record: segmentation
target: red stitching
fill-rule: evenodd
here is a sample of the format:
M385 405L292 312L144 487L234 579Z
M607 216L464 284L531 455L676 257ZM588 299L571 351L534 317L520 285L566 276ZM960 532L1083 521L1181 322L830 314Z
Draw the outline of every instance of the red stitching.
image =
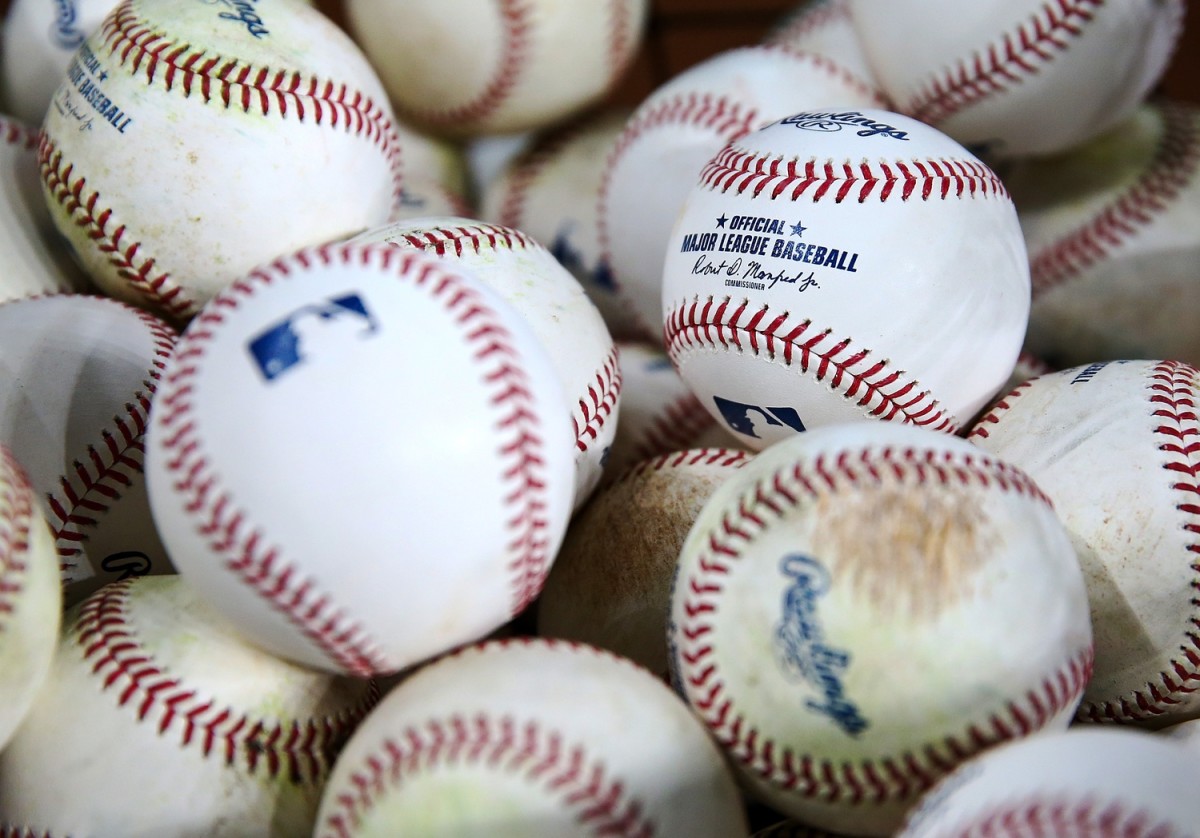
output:
M40 831L30 827L22 827L7 825L0 825L0 838L56 838L52 833L45 831Z
M651 471L659 471L687 466L715 466L739 468L749 462L753 455L747 452L735 449L709 447L667 452L655 457L641 460L622 475L613 485L633 479Z
M983 812L968 824L962 824L962 829L970 828L969 835L988 836L1027 835L1046 836L1066 835L1081 836L1110 836L1122 838L1185 838L1167 821L1155 822L1154 815L1145 809L1127 809L1120 800L1072 799L1061 796L1038 796L1031 798L997 805Z
M840 486L880 481L883 473L901 480L906 473L923 482L980 486L1025 497L1050 507L1050 501L1031 479L1021 471L993 458L959 452L886 448L843 453L831 458L820 454L811 465L799 462L763 478L756 484L752 499L725 513L707 542L694 573L677 581L684 592L683 615L678 623L680 680L696 692L688 700L732 758L776 786L805 797L856 804L908 799L929 788L937 778L971 755L995 743L1032 732L1078 700L1091 674L1093 654L1090 644L1021 698L1007 702L1001 711L967 725L962 733L899 755L856 762L815 759L761 736L753 722L740 713L726 694L713 642L710 615L719 610L726 578L755 533L766 528L769 518L796 504L798 496L817 497Z
M1183 527L1192 540L1185 548L1190 558L1190 569L1197 575L1190 584L1193 590L1200 590L1200 440L1200 429L1196 409L1197 378L1200 370L1178 361L1163 361L1153 366L1147 386L1150 414L1157 423L1154 432L1167 459L1162 468L1169 473L1170 486L1177 494L1177 510L1188 517ZM1095 722L1147 720L1167 713L1200 689L1200 618L1193 616L1189 620L1177 653L1155 681L1118 699L1106 701L1083 701L1078 716ZM1194 594L1190 603L1195 608L1200 608L1200 594Z
M899 420L938 431L955 432L959 424L927 390L921 390L917 380L903 378L904 371L890 369L888 359L873 360L870 350L856 347L849 338L839 339L829 329L819 330L809 319L799 320L791 317L787 311L777 315L766 305L753 308L747 299L735 304L729 296L719 299L697 297L679 302L668 312L664 329L664 344L677 367L681 353L691 349L711 347L775 359L781 357L787 366L798 363L801 371L828 385L848 400L853 400L871 416L886 420Z
M495 0L503 28L503 38L499 65L487 83L475 98L460 106L440 108L436 107L419 107L397 103L398 111L418 122L441 127L457 127L481 122L493 114L511 94L527 64L533 15L533 5L523 0Z
M716 421L695 395L689 392L666 404L660 413L656 414L634 449L634 459L638 461L689 447L699 435L714 425Z
M616 408L622 384L622 379L617 357L617 350L614 346L607 357L601 369L594 374L595 382L587 386L587 399L582 398L578 399L579 409L578 414L571 417L575 433L576 447L580 452L587 451L591 443L597 439L606 422Z
M786 200L796 201L807 192L814 203L828 197L838 204L850 197L862 204L874 196L882 203L895 196L904 202L914 197L923 200L991 196L1009 197L1000 179L985 165L975 160L947 158L900 161L872 162L864 158L858 162L811 159L807 161L755 154L732 144L723 150L701 170L700 184L723 194L731 190L740 195L749 189L756 197L764 195L772 201L784 195Z
M763 44L785 47L818 31L839 22L851 25L852 21L848 2L844 0L824 0L800 6L786 17L782 24L764 40Z
M349 673L365 675L388 670L385 659L365 630L268 542L268 536L253 527L248 514L236 506L205 453L193 413L193 380L216 327L224 320L224 309L234 309L263 288L312 263L375 263L427 292L445 306L485 371L493 405L500 415L496 425L505 436L499 452L509 492L504 499L512 513L508 519L512 611L515 615L538 595L550 563L548 506L542 442L526 374L514 361L517 356L506 330L473 290L450 272L424 261L414 266L415 252L385 245L336 244L309 249L260 269L233 283L199 314L178 347L175 365L156 404L164 436L167 470L175 476L174 489L187 497L187 510L195 516L213 551L225 558L227 568L290 621L308 638Z
M18 606L28 569L26 558L30 547L30 531L33 520L33 496L28 477L7 446L0 445L0 634L6 630L9 618Z
M1097 12L1104 6L1106 0L1048 0L1026 20L1019 22L1014 30L1004 33L999 40L963 59L929 80L912 95L904 108L905 112L924 122L935 125L990 96L998 94L1036 74L1069 48L1071 39L1078 37Z
M1195 177L1200 165L1200 125L1192 112L1181 106L1165 103L1155 106L1162 117L1163 135L1152 160L1138 179L1126 190L1100 209L1089 221L1031 256L1032 296L1037 297L1108 258L1114 251L1135 236L1173 203Z
M630 7L625 0L610 0L607 4L610 20L608 50L607 54L609 71L605 90L615 83L634 57L633 40L635 33L630 15Z
M986 438L990 437L989 429L984 425L992 425L998 423L1002 414L1011 408L1013 400L1021 396L1023 392L1033 384L1034 379L1028 379L1015 386L1008 394L994 404L990 410L978 420L967 436L968 441L978 438Z
M504 192L496 220L499 225L506 227L520 229L524 226L524 214L529 190L547 167L573 142L602 118L599 114L553 130L528 151L519 157L511 170L511 174L504 186Z
M115 304L138 318L153 337L153 356L142 384L144 390L131 393L132 401L124 404L124 415L113 416L112 425L100 429L100 442L88 445L85 459L75 459L70 470L59 478L59 491L46 494L48 507L54 518L51 522L64 580L73 581L88 532L99 525L99 519L143 471L144 439L150 402L167 361L173 352L176 336L172 329L156 317L118 301L103 298L106 304ZM44 295L43 300L58 295Z
M0 115L0 141L7 145L19 146L23 150L27 151L36 147L38 140L38 132L19 122Z
M179 745L198 747L205 757L215 756L230 765L239 763L252 774L260 770L269 777L284 776L295 782L314 783L324 780L342 743L378 697L373 685L362 703L329 716L284 724L249 717L236 707L218 705L214 699L201 695L155 660L152 652L139 643L137 627L130 620L128 605L132 580L122 580L103 589L83 603L73 633L86 661L104 691L117 690L118 705L136 707L138 720L145 722L153 710L160 714L154 725L161 736L176 727Z

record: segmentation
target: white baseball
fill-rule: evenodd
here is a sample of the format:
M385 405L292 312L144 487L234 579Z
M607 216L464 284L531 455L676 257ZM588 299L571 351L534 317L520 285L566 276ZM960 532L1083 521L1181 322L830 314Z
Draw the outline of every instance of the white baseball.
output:
M962 836L1118 836L1168 838L1189 838L1200 823L1200 803L1194 791L1200 779L1200 760L1185 747L1144 733L1126 730L1075 730L1041 735L1000 746L966 763L936 786L909 818L899 838L958 838Z
M669 358L660 348L648 343L625 341L617 344L622 383L620 416L605 469L604 483L618 479L629 468L644 460L690 448L734 447L738 444L731 434L718 424L679 377Z
M185 330L151 412L146 464L152 511L178 570L250 639L271 651L310 666L361 675L391 672L488 634L535 599L559 545L571 509L574 436L550 358L518 314L472 274L418 251L378 245L343 244L307 249L256 270L215 297Z
M44 189L52 216L95 281L111 295L180 318L191 315L218 290L262 262L301 247L342 237L385 221L402 187L400 146L386 96L372 68L348 36L317 11L296 0L233 1L231 5L175 0L124 0L78 50L49 109L39 150Z
M754 46L723 52L681 73L656 90L637 107L611 151L604 172L598 208L601 252L613 275L618 296L625 301L644 339L661 340L662 268L672 226L704 166L723 146L774 120L808 107L843 106L848 108L883 107L881 95L841 65L817 53L797 52L781 47Z
M603 319L576 279L544 247L522 231L458 217L424 217L396 223L366 231L352 240L363 243L385 243L394 247L424 250L477 276L522 315L534 335L548 351L563 391L574 431L576 476L573 507L581 506L599 482L616 431L622 380L615 347Z
M343 752L326 789L314 835L323 838L399 835L524 838L558 838L562 836L682 836L722 838L747 834L740 795L718 751L701 726L662 682L625 659L585 646L532 638L475 645L427 666L392 690L357 730Z
M1029 267L1016 213L1003 184L987 166L940 131L896 113L834 109L796 113L727 145L702 171L670 234L661 290L665 346L682 378L716 418L734 431L742 443L757 449L806 428L871 417L953 432L973 417L1007 380L1020 351L1029 313Z
M62 613L62 595L53 540L46 522L38 510L34 492L23 469L7 447L0 446L0 751L5 746L34 703L48 675L57 642Z
M1157 727L1200 714L1200 639L1195 626L1200 617L1194 587L1199 581L1196 556L1200 549L1200 463L1195 444L1200 432L1195 406L1200 402L1200 370L1177 361L1099 362L1034 378L1009 393L970 431L970 441L1027 472L1054 501L1056 511L1069 532L1087 581L1096 649L1095 670L1080 707L1080 718L1095 721L1138 722Z
M597 201L608 154L631 114L624 110L604 110L542 136L486 185L480 203L480 216L494 224L522 230L548 249L577 279L600 312L614 338L634 336L639 332L622 300L617 295L611 272L600 252Z
M566 3L553 0L406 0L403 5L379 0L347 0L347 25L377 69L401 117L430 131L455 135L503 134L537 128L557 122L601 99L618 80L642 43L648 0L592 0Z
M1091 142L1050 158L1013 161L1000 172L1016 203L1031 262L1032 304L1027 347L1065 367L1109 359L1165 357L1200 364L1200 336L1194 326L1200 316L1200 107L1181 103L1158 102L1141 107L1134 115Z
M994 154L1012 156L1055 153L1088 140L1131 114L1164 72L1182 30L1185 0L980 0L966 4L945 0L849 0L864 50L875 74L898 110L943 130L965 144L985 147Z
M0 115L0 256L5 267L0 275L0 302L38 294L83 291L87 286L87 280L58 240L56 231L48 213L39 183L37 155L37 132L18 122Z
M774 444L729 477L707 501L681 549L668 630L674 681L725 751L750 793L782 813L819 828L862 835L890 835L922 792L963 759L1000 741L1068 725L1091 670L1092 648L1085 587L1070 541L1046 497L1027 475L956 437L895 423L861 422L821 428Z
M721 448L701 448L669 453L640 462L612 484L600 490L572 520L537 605L537 634L592 644L628 658L666 679L668 666L664 629L670 605L670 587L680 549L700 509L717 487L752 457L747 452Z
M323 786L344 740L378 696L372 682L337 678L282 661L249 645L178 576L157 576L108 585L68 613L51 672L35 706L0 757L0 831L10 835L130 836L293 836L310 834Z
M143 471L144 441L150 405L176 341L175 331L154 316L109 298L75 295L58 295L11 301L0 306L0 441L14 451L27 471L55 539L68 606L104 584L131 576L172 572L173 567L152 520Z
M812 53L838 65L843 73L857 78L862 88L874 90L882 96L882 87L875 79L865 55L850 10L850 0L804 0L775 25L761 43L765 45L782 46L792 51Z

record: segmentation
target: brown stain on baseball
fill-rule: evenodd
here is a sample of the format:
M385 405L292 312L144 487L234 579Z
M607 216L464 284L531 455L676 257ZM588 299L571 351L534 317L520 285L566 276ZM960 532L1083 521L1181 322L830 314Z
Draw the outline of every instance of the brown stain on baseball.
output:
M835 585L848 586L880 615L908 619L914 622L932 621L974 593L976 573L987 563L997 536L978 494L943 485L933 492L910 484L882 484L835 496L823 494L817 501L813 543L815 555L827 557Z

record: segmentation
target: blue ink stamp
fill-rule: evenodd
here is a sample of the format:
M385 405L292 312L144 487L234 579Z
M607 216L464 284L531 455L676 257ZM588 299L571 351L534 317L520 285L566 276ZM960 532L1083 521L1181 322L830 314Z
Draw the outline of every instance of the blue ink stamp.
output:
M856 129L856 135L862 137L881 136L903 141L909 141L908 133L888 124L880 122L857 111L844 112L806 112L787 117L779 121L784 125L791 125L800 129L817 132L832 133L839 132L846 128Z
M359 294L350 293L321 303L307 305L294 311L285 319L265 329L248 342L247 349L265 380L273 382L286 372L320 355L320 343L339 337L338 332L352 332L358 339L378 332L378 325Z
M765 426L788 427L797 432L804 432L806 429L796 410L788 407L765 407L737 402L714 395L714 403L727 425L736 432L755 438L762 439L759 431L766 430Z
M831 580L827 569L813 558L800 554L788 554L780 562L780 571L791 581L783 597L783 615L775 630L774 641L780 664L786 673L817 688L822 693L822 700L806 699L805 708L826 715L846 733L853 737L859 736L869 725L854 703L846 697L843 682L845 673L851 662L851 653L827 646L817 612L817 600L828 592Z

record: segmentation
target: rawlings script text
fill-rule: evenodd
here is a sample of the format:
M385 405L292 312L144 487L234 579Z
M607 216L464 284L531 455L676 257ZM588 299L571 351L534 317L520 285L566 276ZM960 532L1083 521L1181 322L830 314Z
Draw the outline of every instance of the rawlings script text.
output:
M263 21L256 13L255 0L202 0L208 5L219 5L231 10L219 12L218 18L235 21L244 25L249 33L256 38L261 38L269 34L269 30L265 26Z
M824 132L839 132L845 127L858 128L857 135L861 137L883 136L904 141L909 139L906 132L885 123L880 123L858 112L809 112L797 114L781 120L781 124L792 125L805 130Z

